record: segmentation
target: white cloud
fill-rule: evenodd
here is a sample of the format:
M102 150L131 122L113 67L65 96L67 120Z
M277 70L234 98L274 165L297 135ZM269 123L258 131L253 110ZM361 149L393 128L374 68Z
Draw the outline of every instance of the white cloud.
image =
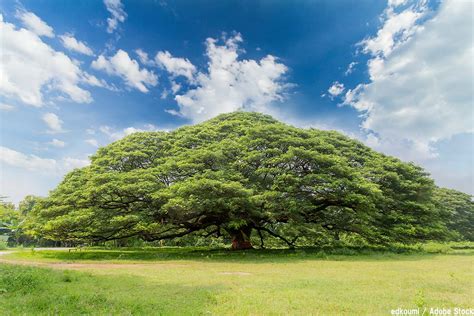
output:
M180 112L173 109L165 109L164 111L169 114L174 116L181 117L182 117L181 113Z
M66 172L76 168L81 168L89 165L90 163L89 159L79 159L70 157L66 157L61 160L60 166L61 170L61 171Z
M85 140L86 143L94 147L99 147L99 144L97 140L95 139L89 139Z
M62 43L65 48L85 55L92 56L94 55L92 49L88 47L86 43L77 40L74 36L67 34L59 36L62 42Z
M118 91L120 90L113 85L108 84L104 79L99 79L93 75L92 75L88 73L84 72L80 81L91 86L99 87L107 89L113 91Z
M55 147L56 147L60 148L65 147L66 143L63 141L57 139L53 139L49 144Z
M172 80L171 90L173 94L176 94L182 87L181 85L173 81Z
M54 37L53 28L46 23L32 12L22 11L18 11L16 16L20 19L27 29L39 36Z
M82 81L92 86L103 87L107 86L107 85L104 79L99 79L93 75L86 73L84 73L83 76Z
M153 60L150 60L148 54L144 51L141 49L136 49L135 52L137 55L140 61L143 65L151 66L155 65Z
M268 55L260 60L239 60L238 43L243 41L239 33L233 37L226 39L223 45L219 45L217 40L210 38L206 39L207 53L209 60L207 72L200 72L195 75L195 88L190 89L175 98L179 106L179 115L189 118L197 122L213 117L219 114L239 110L246 110L264 112L268 112L272 102L282 100L284 92L288 85L283 83L283 76L288 70L284 64L278 62L274 56Z
M408 0L388 0L388 6L391 7L395 7L400 6L405 4Z
M104 0L104 4L105 4L107 10L111 15L112 16L107 19L107 32L109 33L113 33L116 28L117 30L118 24L119 22L123 23L126 19L127 15L124 10L123 5L120 0Z
M157 76L151 71L144 68L140 69L138 62L130 58L127 52L120 49L114 56L108 58L101 55L94 61L92 63L92 67L98 70L102 70L109 74L121 77L129 87L135 88L144 93L148 92L147 86L157 86Z
M15 107L9 104L4 103L0 103L0 111L12 111Z
M52 113L47 113L42 116L42 120L46 123L49 129L49 132L53 133L57 133L62 131L62 125L63 121L59 119L59 118L56 114Z
M437 157L438 155L427 143L403 138L385 138L378 136L370 132L363 137L357 138L370 147L378 151L391 155L396 156L406 161L412 161L422 163Z
M106 125L102 126L99 127L99 131L108 136L110 140L114 141L137 132L152 131L157 131L162 130L152 124L147 124L142 127L144 128L129 127L125 128L122 130L118 130Z
M378 31L376 37L367 38L359 43L365 53L369 53L375 56L379 55L388 56L394 48L408 40L418 28L416 22L422 17L426 11L426 9L421 2L419 6L412 6L397 14L391 5L385 11L383 15L384 24Z
M331 87L327 90L332 97L334 97L339 95L344 92L345 89L344 84L340 83L337 81L333 83Z
M0 161L9 165L30 170L35 170L50 171L54 170L57 166L57 162L53 159L46 159L33 155L26 155L20 152L11 149L6 147L0 146Z
M182 86L182 85L178 83L173 80L171 80L170 85L171 83L171 88L169 89L163 89L163 90L160 96L161 99L166 99L170 94L175 95L181 90Z
M7 147L0 146L0 193L9 197L13 202L17 203L28 194L41 195L47 195L49 189L53 189L53 186L60 181L63 175L74 168L80 168L86 166L90 163L89 159L81 159L69 157L58 159L43 158L35 155L20 152Z
M357 62L351 62L348 66L344 74L347 76L353 72L355 68L355 66L359 63Z
M4 146L0 146L0 162L11 166L42 173L49 172L64 173L72 169L86 166L90 163L88 159L81 159L66 157L59 160L38 157L38 156L30 154L25 154Z
M381 141L378 148L387 152L391 148L405 148L405 153L397 152L398 156L419 156L417 161L437 156L431 147L437 141L449 138L457 134L474 132L472 99L474 99L473 90L473 68L472 19L473 3L468 1L446 1L441 4L437 14L414 31L409 40L401 39L402 43L390 45L393 49L387 57L383 48L369 63L370 83L360 85L346 93L345 102L365 114L362 126L365 130L373 131Z
M44 105L43 94L55 91L66 95L73 101L79 103L90 103L92 98L89 92L78 86L82 76L82 72L77 63L61 52L56 51L42 41L40 37L31 31L22 28L18 29L12 24L3 21L3 17L0 13L0 41L1 45L0 54L0 95L19 99L24 103L38 107Z
M194 74L196 70L195 66L187 59L183 58L177 58L172 56L168 51L162 52L161 51L156 54L155 59L156 64L161 66L173 76L183 76L187 78L189 82L194 82Z
M166 99L168 96L169 95L169 91L166 89L164 89L161 94L160 97L160 99Z

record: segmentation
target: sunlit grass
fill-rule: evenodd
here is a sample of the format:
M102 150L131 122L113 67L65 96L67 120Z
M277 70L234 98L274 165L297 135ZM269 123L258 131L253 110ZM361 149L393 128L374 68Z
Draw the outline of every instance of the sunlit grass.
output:
M14 315L23 314L60 314L64 315L85 314L136 314L197 315L201 314L228 315L308 314L333 315L386 315L398 307L473 307L472 295L474 288L474 256L471 249L461 247L450 254L436 254L407 252L399 254L394 252L367 250L357 253L342 254L343 250L321 251L314 249L296 250L276 250L237 252L188 248L111 250L97 249L73 252L25 250L2 257L6 259L40 263L57 269L34 267L0 265L0 314ZM70 268L82 271L62 270Z

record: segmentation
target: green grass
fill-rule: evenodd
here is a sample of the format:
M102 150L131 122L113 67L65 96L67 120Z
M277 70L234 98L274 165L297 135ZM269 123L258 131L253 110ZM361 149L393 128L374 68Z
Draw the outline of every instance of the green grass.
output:
M237 252L188 248L140 249L117 250L91 249L78 252L24 250L1 257L8 260L41 264L46 267L34 267L0 264L0 315L34 315L38 314L81 315L85 314L104 315L276 315L286 314L307 315L388 315L391 309L425 307L472 307L474 286L474 257L472 245L430 245L426 250L394 251L370 249L327 249L323 251L316 249L251 251Z
M165 314L192 314L196 311L201 311L218 288L204 286L196 287L162 282L158 283L152 282L145 276L138 276L130 274L126 271L110 275L102 275L72 271L60 271L41 268L7 265L0 265L0 294L0 315L77 315L92 314L96 315Z
M11 249L15 252L2 257L17 260L47 262L86 262L105 261L116 263L127 261L133 262L150 261L190 260L197 261L216 261L246 263L281 262L289 262L295 260L327 259L336 260L375 260L397 258L401 256L441 254L464 255L474 255L474 242L465 242L463 243L428 243L424 245L379 247L374 246L368 247L340 247L285 249L264 249L241 251L234 251L227 249L210 249L203 247L171 247L155 248L151 247L141 248L116 248L112 249L100 248L94 248L74 249L70 251L45 250L37 251L33 248L29 249Z

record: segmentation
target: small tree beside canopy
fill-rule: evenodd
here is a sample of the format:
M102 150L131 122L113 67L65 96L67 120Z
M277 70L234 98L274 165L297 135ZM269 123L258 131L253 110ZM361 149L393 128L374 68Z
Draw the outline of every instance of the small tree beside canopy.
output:
M15 208L14 204L9 202L4 202L4 197L0 196L0 241L14 243L16 238L15 237L21 221L21 215Z
M257 233L263 240L269 236L279 238L290 246L296 245L298 237L316 231L330 232L337 238L342 234L358 236L370 242L379 243L394 241L408 242L441 237L447 230L432 203L433 182L421 168L375 152L361 143L335 132L291 127L262 114L237 112L222 115L201 124L183 127L171 132L145 132L133 134L102 148L92 157L90 166L70 172L48 198L37 203L29 219L30 232L53 240L72 241L102 241L120 239L135 236L147 241L175 238L198 232L206 236L226 234L231 236L233 249L251 248L250 235ZM285 227L291 228L293 236L285 234Z
M32 195L28 195L24 197L22 201L19 202L19 204L18 209L22 216L27 216L28 214L34 207L39 200L41 200L41 197Z

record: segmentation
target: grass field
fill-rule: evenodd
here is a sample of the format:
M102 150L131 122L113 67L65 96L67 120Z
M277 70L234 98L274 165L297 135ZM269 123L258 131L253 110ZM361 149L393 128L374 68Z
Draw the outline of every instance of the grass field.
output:
M276 315L285 314L308 315L390 315L390 311L397 308L454 307L472 308L474 304L474 254L472 249L441 251L446 253L409 252L401 253L344 249L335 251L307 249L294 251L278 250L234 252L221 250L163 248L118 250L91 249L80 252L23 250L4 255L0 259L0 315L28 315L45 314L76 315L82 314L121 315L141 314L152 315Z

